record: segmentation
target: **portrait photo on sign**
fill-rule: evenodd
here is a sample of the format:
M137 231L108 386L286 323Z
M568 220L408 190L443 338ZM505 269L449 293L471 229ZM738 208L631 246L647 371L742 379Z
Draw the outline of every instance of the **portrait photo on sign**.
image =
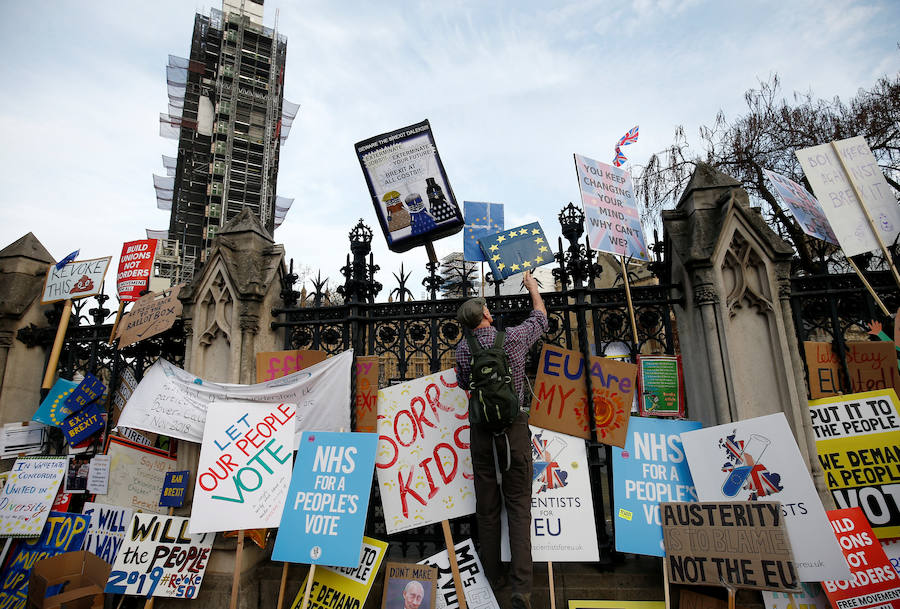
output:
M87 481L89 473L91 457L83 456L70 456L69 458L67 471L64 488L66 493L85 493L87 489Z
M384 589L381 609L435 609L436 584L438 573L436 567L423 565L390 562L386 564Z

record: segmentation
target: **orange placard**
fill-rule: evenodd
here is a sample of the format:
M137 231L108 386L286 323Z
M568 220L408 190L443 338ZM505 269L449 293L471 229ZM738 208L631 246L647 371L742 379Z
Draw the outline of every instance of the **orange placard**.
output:
M809 374L809 386L811 399L834 396L843 393L858 393L889 388L900 389L900 374L898 374L898 359L894 343L889 341L867 341L847 342L845 352L851 387L847 388L846 383L841 380L840 361L831 343L806 341L804 345L807 367Z
M272 352L259 352L256 356L256 379L258 383L276 379L298 371L325 360L327 356L327 352L314 350L287 350Z
M376 432L377 416L377 397L379 386L380 360L379 356L362 356L355 358L356 372L356 424L355 431L372 433Z

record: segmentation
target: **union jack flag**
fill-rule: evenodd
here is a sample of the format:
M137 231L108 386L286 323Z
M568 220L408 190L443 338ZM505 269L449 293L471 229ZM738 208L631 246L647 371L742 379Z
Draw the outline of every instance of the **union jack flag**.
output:
M617 144L617 148L622 146L631 144L636 142L638 138L639 134L639 126L636 125L624 135L620 139Z
M747 500L755 500L783 491L780 474L771 472L762 463L755 463L750 471L745 488L752 492ZM726 461L721 468L723 472L730 473L736 466L749 464L744 456L745 441L736 439L736 432L719 440L719 444L725 451Z
M550 455L548 451L548 441L542 438L542 434L534 434L532 438L533 466L534 471L533 478L537 484L535 488L538 493L553 489L565 487L567 483L568 472L561 468L554 455Z
M617 146L615 149L615 157L613 163L615 167L620 167L628 158L622 153L621 148Z

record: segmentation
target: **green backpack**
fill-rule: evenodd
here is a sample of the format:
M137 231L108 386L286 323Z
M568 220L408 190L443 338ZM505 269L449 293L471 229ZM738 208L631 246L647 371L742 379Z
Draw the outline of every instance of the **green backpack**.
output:
M471 368L469 410L470 424L478 426L495 433L502 432L514 421L519 412L519 400L510 371L508 358L503 348L505 332L498 330L492 348L483 349L470 331L466 330L465 335L471 350Z

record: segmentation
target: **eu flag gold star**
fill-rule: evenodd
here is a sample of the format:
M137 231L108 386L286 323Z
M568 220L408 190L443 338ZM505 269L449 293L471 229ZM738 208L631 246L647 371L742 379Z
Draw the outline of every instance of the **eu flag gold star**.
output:
M510 267L512 271L517 271L519 270L519 266L518 264L514 264Z
M499 263L498 266L498 270L502 270L501 271L505 268L506 268L505 264L501 263Z
M531 266L531 262L527 260L526 260L522 262L522 267L527 268Z
M539 256L537 256L535 260L535 264L539 264L539 263L543 262L543 257Z
M542 246L539 248L539 252L542 252L549 251L549 250L546 246Z
M545 240L541 237L538 237L534 239L534 242L537 244L543 243L544 241Z
M540 229L532 229L532 235L538 235L541 233Z
M493 252L498 250L498 245L496 244L492 244L489 248L489 250Z
M492 258L491 257L492 261L496 262L500 260L500 256L498 253L496 256L495 254Z
M505 241L506 239L507 238L502 235L499 235L497 239L498 244L499 243Z
M518 233L514 230L512 231L510 231L508 235L510 237L514 237L518 235Z

